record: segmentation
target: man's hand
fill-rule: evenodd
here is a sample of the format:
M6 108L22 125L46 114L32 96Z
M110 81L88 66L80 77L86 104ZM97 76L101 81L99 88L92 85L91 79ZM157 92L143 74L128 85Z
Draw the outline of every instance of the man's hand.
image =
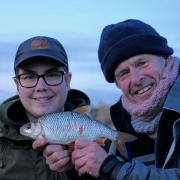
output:
M80 176L86 173L87 173L95 177L97 177L99 174L100 167L102 163L107 156L107 154L103 148L98 144L95 142L84 140L79 140L75 141L75 149L72 153L72 161L75 166L75 169L78 171Z

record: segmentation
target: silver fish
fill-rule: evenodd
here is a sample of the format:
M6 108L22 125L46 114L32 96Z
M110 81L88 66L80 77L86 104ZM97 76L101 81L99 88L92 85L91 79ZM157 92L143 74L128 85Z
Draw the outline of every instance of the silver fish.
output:
M24 125L20 128L20 133L25 136L32 137L30 138L36 139L44 137L48 140L49 143L62 144L68 145L69 144L73 142L77 139L84 139L98 142L98 139L103 138L107 138L115 142L119 151L121 151L120 153L125 155L123 156L128 156L125 152L125 148L123 144L124 142L131 141L135 140L136 138L132 135L114 130L97 120L92 120L89 116L80 114L75 112L71 112L67 111L69 112L64 112L54 113L42 116L43 117L38 118L37 122L34 122L28 123Z

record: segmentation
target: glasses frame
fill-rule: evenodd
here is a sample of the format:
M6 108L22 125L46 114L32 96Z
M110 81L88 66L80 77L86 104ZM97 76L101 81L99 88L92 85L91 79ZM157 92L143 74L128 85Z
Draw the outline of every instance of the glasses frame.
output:
M57 71L54 72L60 72L62 76L62 78L60 82L52 85L53 84L48 84L47 79L46 81L45 75L49 74L47 73L52 73L50 72L49 72L39 75L40 74L30 73L26 73L20 74L13 78L18 79L20 85L25 88L32 88L36 87L36 86L38 83L40 78L44 78L43 79L46 84L46 85L51 86L56 86L62 84L64 77L65 74L67 74L67 72L62 70L60 71L61 70ZM24 86L21 81L21 76L26 74L31 74L36 76L37 78L35 85L31 86Z

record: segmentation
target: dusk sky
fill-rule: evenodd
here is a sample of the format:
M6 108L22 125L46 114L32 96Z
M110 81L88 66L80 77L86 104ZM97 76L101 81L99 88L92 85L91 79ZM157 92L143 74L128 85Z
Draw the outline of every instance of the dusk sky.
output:
M73 74L71 88L77 88L86 92L95 104L100 101L103 101L108 104L114 103L119 98L120 92L114 84L110 84L105 81L100 68L97 55L97 51L101 32L104 26L131 18L135 19L139 19L153 26L160 34L168 39L168 45L174 48L174 55L180 56L180 0L108 0L44 0L32 0L28 1L22 0L8 0L0 2L0 71L0 101L16 93L16 90L12 78L14 76L13 65L15 53L19 44L26 39L38 35L42 35L54 37L62 43L66 50L68 55L70 70Z

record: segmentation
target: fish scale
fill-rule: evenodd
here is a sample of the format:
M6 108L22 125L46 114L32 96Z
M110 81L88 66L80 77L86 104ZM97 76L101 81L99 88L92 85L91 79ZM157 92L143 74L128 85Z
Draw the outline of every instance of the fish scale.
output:
M90 119L88 116L79 114L74 112L64 112L62 113L55 113L50 115L46 115L40 118L39 119L39 123L40 122L42 126L47 138L54 142L56 141L57 142L58 140L52 140L53 138L55 139L59 138L57 136L61 137L61 141L60 138L59 141L63 142L63 144L67 144L76 139L82 139L95 140L99 137L105 137L114 140L118 137L118 132L111 129L100 122L99 121ZM67 138L65 143L64 139ZM54 134L52 136L52 130ZM53 123L53 125L49 125Z

